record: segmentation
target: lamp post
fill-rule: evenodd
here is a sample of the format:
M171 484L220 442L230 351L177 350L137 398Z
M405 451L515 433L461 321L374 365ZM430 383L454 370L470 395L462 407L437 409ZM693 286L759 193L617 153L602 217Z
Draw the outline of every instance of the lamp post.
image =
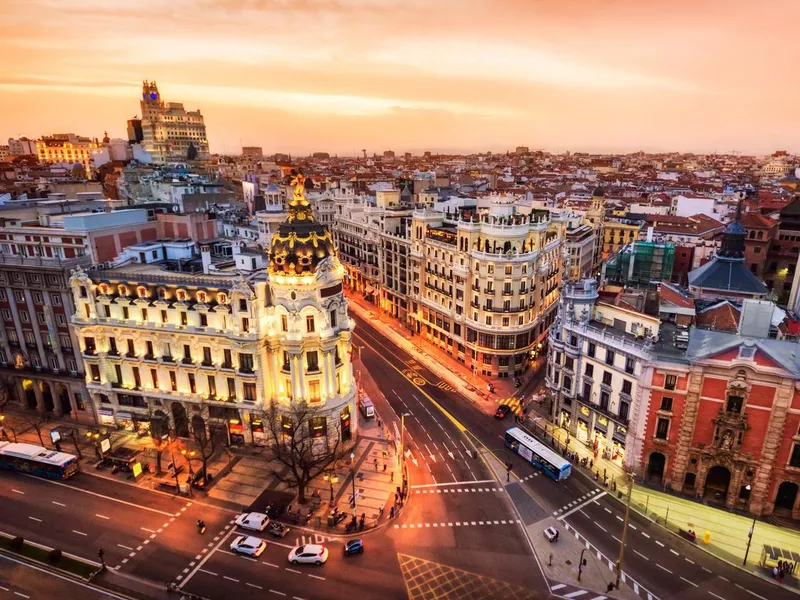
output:
M619 589L623 562L626 539L629 521L630 508L630 504L634 477L633 472L629 472L629 485L626 503L625 518L624 516L622 535L620 545L620 551L617 563L616 576L616 589Z
M356 499L355 476L355 461L354 463L355 455L353 451L350 454L351 467L351 471L352 495L352 501L353 515L355 519L357 513L356 506Z
M330 504L332 508L334 501L334 489L333 484L338 482L338 477L332 472L323 476L324 480L329 483L330 489Z
M0 428L4 433L6 427L12 432L14 443L17 443L17 439L15 430L10 424L6 426L5 421L6 417L4 414L0 414Z
M746 550L743 561L742 565L746 566L747 561L754 531L756 520L757 516L754 516L753 521L749 530L748 535L748 540ZM747 484L745 489L748 491L748 496L751 489L751 485Z

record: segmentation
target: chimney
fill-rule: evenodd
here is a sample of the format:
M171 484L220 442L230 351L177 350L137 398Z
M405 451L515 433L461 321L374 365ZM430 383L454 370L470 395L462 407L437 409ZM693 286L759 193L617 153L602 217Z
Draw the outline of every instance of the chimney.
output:
M211 263L211 254L209 245L201 245L201 254L203 270L203 274L209 274L210 267Z
M651 226L647 228L647 237L646 241L648 242L652 242L653 240L654 228L655 227Z

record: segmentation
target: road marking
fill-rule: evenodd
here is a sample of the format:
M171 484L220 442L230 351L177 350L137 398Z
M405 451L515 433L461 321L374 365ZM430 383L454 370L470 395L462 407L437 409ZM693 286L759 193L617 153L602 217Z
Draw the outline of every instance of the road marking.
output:
M52 501L53 504L63 507L66 507L66 505L62 503L56 501Z
M264 561L261 562L266 565L275 568L280 568L278 565Z
M551 592L554 591L558 590L567 586L564 584L558 584L551 587Z
M245 585L261 590L263 590L263 587L258 585L247 582L245 582Z
M607 530L601 525L597 522L594 523L602 530L607 533Z
M10 589L2 586L0 586L0 590L8 592L9 590L10 592Z
M568 594L564 594L563 597L566 598L572 599L583 595L587 593L587 591L583 590L578 590Z
M409 486L413 489L428 488L444 487L446 486L469 485L491 483L496 483L496 480L474 480L470 481L460 481L445 483L427 484L415 485Z
M637 530L637 528L634 524L630 523L628 525L631 529L636 530Z
M621 521L622 523L623 519L621 516L617 515L616 514L616 518L620 521Z
M101 498L139 509L167 516L173 516L173 514L131 502L126 501L94 492L70 485L47 479L43 479L32 475L26 475L26 476L41 482L66 488L71 490ZM21 494L25 492L17 492Z
M650 560L649 558L640 552L634 549L634 552L646 560Z
M319 580L325 580L325 577L315 575L311 574L308 574L308 576Z
M680 576L681 579L694 586L694 587L698 587L698 585L682 576Z
M274 594L282 596L286 596L286 593L270 589L269 590L270 592Z
M670 549L670 553L671 551L674 555L679 556L680 554L676 551L674 549Z
M642 535L649 539L650 539L651 536L645 532L641 532Z
M713 572L711 570L701 566L702 569L706 572L710 574Z
M12 492L19 493L17 494L25 495L25 492L12 488Z
M129 551L133 552L133 548L121 544L117 544L117 546Z
M88 536L88 534L86 533L75 530L72 530L72 532L83 536Z
M285 570L291 572L298 574L302 574L301 571L286 567Z
M154 530L143 527L140 527L140 529L150 533L155 533L155 531Z
M223 576L223 578L237 583L239 582L239 580L228 576Z
M95 516L102 519L109 520L110 520L110 517L104 515L98 514L96 512Z
M21 597L28 599L31 597L27 595L20 592L16 592L15 590L14 594Z
M213 554L224 544L227 538L235 531L231 530L215 545L212 551L207 553L206 555L181 582L178 588L183 588L204 565Z
M655 543L663 548L664 547L665 547L663 543L657 540L656 539Z
M663 570L671 574L672 574L672 571L661 565L657 563L657 566Z
M707 592L713 596L714 596L720 600L727 600L721 596L718 595L713 592L709 591Z
M37 518L35 517L29 516L28 518L37 522L42 522L42 519Z
M616 540L617 542L621 544L622 543L620 539L613 535L612 534L612 538Z
M558 520L562 520L568 516L581 509L589 503L594 500L590 500L576 506L558 517ZM604 496L608 492L603 492L595 497L598 498Z
M737 583L734 583L735 586L741 589L762 600L766 600L768 599L744 587Z
M685 560L690 563L692 564L696 564L695 563L694 561L690 559L685 557Z
M719 575L720 579L722 579L727 582L731 582L730 581L727 577Z
M606 507L604 507L604 510L610 514L612 513L612 511ZM597 500L593 500L594 503Z

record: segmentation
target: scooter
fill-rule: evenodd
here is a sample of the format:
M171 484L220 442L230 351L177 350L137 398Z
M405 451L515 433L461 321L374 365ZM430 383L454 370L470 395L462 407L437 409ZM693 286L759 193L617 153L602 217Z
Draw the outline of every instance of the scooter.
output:
M204 534L206 530L206 526L204 522L205 521L199 520L197 522L198 533L202 535Z

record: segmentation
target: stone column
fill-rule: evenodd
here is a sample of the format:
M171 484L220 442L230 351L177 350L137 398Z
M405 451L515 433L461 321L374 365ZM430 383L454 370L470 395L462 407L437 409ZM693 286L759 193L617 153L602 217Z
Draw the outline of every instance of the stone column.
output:
M27 345L21 326L21 323L19 313L16 302L16 291L9 289L9 292L7 296L14 323L15 330L17 334L19 345L24 355L28 356ZM14 357L9 357L10 362L14 362L10 360Z
M290 394L293 400L303 396L297 393L302 390L302 381L305 379L300 376L300 367L299 355L294 354L290 354L291 374L291 384L292 388Z
M39 327L38 318L34 311L35 311L35 306L32 300L32 296L30 289L26 288L23 292L25 296L31 321L30 322L36 342L38 354L40 358L42 369L51 369L51 367L48 363Z
M776 392L767 430L765 434L762 447L761 458L753 479L748 510L755 515L772 514L774 507L775 494L770 495L771 488L777 490L773 481L773 473L778 453L785 434L786 420L794 396L794 381L790 379L781 382ZM745 431L745 436L752 435ZM794 432L790 432L790 437Z
M73 350L71 358L74 358L77 370L80 373L86 373L85 368L80 351L80 346L74 327L68 327L69 333L72 343ZM61 291L61 296L66 318L68 322L75 313L75 308L72 294L67 292Z
M43 394L40 388L40 380L33 380L33 387L34 393L36 398L37 410L40 414L45 412L45 405L44 401Z
M693 368L688 374L687 393L682 416L679 426L679 433L677 443L673 452L671 465L665 465L665 477L668 477L672 489L682 490L688 463L695 429L702 381L702 372ZM695 486L696 490L702 490L706 474L701 475L698 469ZM673 421L672 426L676 425Z

